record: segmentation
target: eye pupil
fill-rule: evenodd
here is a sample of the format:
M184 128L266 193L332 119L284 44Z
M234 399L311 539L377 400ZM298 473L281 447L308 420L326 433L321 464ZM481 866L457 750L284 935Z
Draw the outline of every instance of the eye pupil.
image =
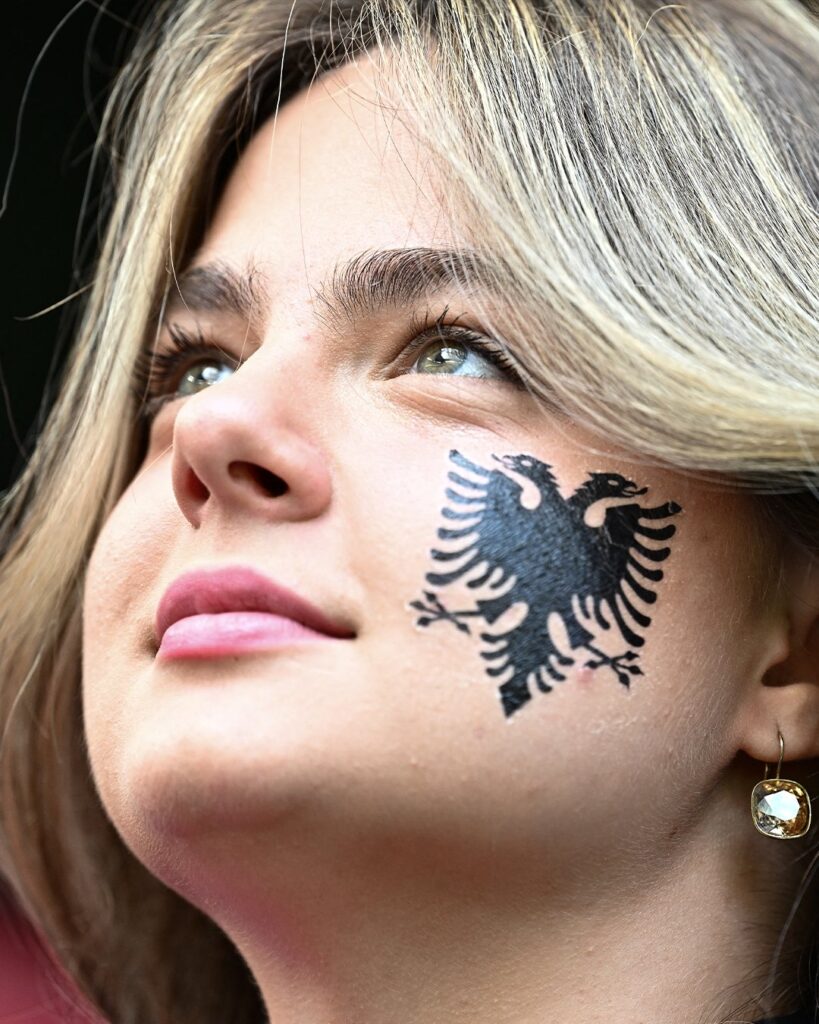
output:
M178 389L181 394L191 394L200 391L221 379L227 375L224 371L206 362L200 362L185 372Z
M434 373L447 369L453 364L457 366L464 362L466 357L463 346L457 343L436 341L431 344L429 351L433 354L423 354L420 361L424 368Z

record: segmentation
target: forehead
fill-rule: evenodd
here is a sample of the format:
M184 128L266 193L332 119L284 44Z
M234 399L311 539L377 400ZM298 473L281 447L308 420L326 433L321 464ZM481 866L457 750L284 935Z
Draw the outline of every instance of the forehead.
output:
M261 127L235 167L195 263L200 264L216 259L237 266L253 263L267 279L300 291L321 281L332 264L371 248L394 248L443 244L450 238L443 221L429 159L415 139L393 82L367 54L360 59L320 77L311 86L289 100Z

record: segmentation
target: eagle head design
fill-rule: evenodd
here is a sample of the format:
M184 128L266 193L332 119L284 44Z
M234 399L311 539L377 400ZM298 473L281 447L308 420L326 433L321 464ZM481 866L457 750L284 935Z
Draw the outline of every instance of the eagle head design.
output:
M588 478L575 493L575 499L580 503L590 504L604 498L611 498L634 497L645 494L649 488L645 487L638 488L635 482L617 473L610 473L594 472L589 474Z

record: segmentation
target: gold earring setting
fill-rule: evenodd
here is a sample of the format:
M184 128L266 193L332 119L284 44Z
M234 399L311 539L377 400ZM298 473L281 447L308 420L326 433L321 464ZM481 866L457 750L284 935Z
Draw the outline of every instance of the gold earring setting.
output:
M809 797L804 787L796 781L780 778L780 772L784 755L784 739L779 731L780 755L775 778L769 780L767 762L765 766L764 778L754 786L751 796L751 807L752 819L757 830L764 835L783 839L798 838L805 835L809 830L811 821L811 806Z

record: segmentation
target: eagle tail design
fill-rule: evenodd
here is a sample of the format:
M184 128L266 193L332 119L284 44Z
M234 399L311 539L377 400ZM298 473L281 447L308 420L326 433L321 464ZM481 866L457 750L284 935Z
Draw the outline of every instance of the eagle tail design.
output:
M565 675L559 672L551 665L547 658L537 669L533 670L526 669L522 670L515 669L511 677L500 685L497 690L504 713L507 719L516 711L530 700L532 695L528 680L533 679L540 691L546 693L553 689L544 676L544 670L553 679L557 681L565 680ZM490 675L499 675L501 671L487 670Z

